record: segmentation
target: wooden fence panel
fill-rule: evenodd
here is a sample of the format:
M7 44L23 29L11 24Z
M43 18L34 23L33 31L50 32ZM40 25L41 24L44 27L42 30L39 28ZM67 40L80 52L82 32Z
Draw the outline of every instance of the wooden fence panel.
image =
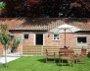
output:
M46 48L49 52L54 53L52 52L58 53L59 49L59 47L57 46L28 46L24 48L23 49L23 54L26 55L44 55L45 53Z
M58 54L60 49L60 46L25 46L27 47L23 47L23 51L22 51L24 55L45 55L45 52L47 48L47 52L48 51L53 54L55 51L55 54ZM73 48L74 52L77 54L79 54L81 50L81 48ZM87 52L89 52L90 50L90 48L87 48Z
M47 48L47 51L51 54L56 53L54 54L58 54L59 50L59 47L57 46L44 46L43 49L43 54L44 56Z
M28 55L41 55L42 53L42 46L29 46L24 48L23 49L23 54Z

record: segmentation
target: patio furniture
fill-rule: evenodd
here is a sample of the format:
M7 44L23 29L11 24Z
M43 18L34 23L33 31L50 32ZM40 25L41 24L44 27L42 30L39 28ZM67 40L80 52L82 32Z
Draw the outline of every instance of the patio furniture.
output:
M83 48L81 50L81 54L84 58L87 54L87 50Z
M62 65L68 63L70 65L72 65L74 61L74 51L67 48L60 48L59 55L59 63ZM65 62L66 61L68 62Z
M49 59L53 59L55 64L55 52L52 53L50 52L46 49L46 54L45 52L46 56L46 64Z
M76 63L84 63L84 59L87 55L87 50L82 48L80 54L78 54L74 55L75 64Z

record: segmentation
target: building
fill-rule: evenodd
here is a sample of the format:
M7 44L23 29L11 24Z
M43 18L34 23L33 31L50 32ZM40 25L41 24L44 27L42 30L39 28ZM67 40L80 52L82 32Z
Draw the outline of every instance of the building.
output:
M64 33L56 34L51 33L50 30L51 30L58 27L59 26L66 24L69 25L73 26L80 29L80 31L74 32L66 33L66 46L70 48L70 49L74 49L76 53L79 53L81 48L84 48L88 50L89 52L90 50L90 21L88 18L87 21L71 21L73 20L66 21L65 19L55 18L40 18L36 19L24 18L1 18L0 21L0 25L1 23L4 24L8 24L9 28L9 31L12 36L16 37L20 37L22 39L19 49L18 47L18 51L22 52L24 54L41 54L39 55L43 54L44 49L47 48L54 48L53 51L56 47L58 51L60 49L58 48L63 48L64 44Z

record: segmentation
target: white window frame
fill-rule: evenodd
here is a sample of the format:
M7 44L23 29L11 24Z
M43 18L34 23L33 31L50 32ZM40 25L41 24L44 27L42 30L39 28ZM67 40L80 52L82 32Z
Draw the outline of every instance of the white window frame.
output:
M77 46L83 47L88 45L87 35L78 35L76 38L76 42ZM86 43L78 43L77 38L80 37L86 37Z
M59 34L53 34L53 40L55 41L59 41L60 37L59 38ZM57 37L54 36L57 35Z
M24 40L28 40L29 38L30 33L28 32L24 32L23 34L23 38ZM25 34L28 34L28 39L26 39L24 38Z
M9 33L9 35L14 37L16 36L12 33Z
M34 39L33 43L34 41L34 47L36 44L36 34L34 33L33 32Z

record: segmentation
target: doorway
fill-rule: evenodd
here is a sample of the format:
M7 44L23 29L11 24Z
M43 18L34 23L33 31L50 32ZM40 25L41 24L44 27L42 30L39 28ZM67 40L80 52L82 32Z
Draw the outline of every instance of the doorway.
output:
M36 34L36 45L43 45L43 34Z

